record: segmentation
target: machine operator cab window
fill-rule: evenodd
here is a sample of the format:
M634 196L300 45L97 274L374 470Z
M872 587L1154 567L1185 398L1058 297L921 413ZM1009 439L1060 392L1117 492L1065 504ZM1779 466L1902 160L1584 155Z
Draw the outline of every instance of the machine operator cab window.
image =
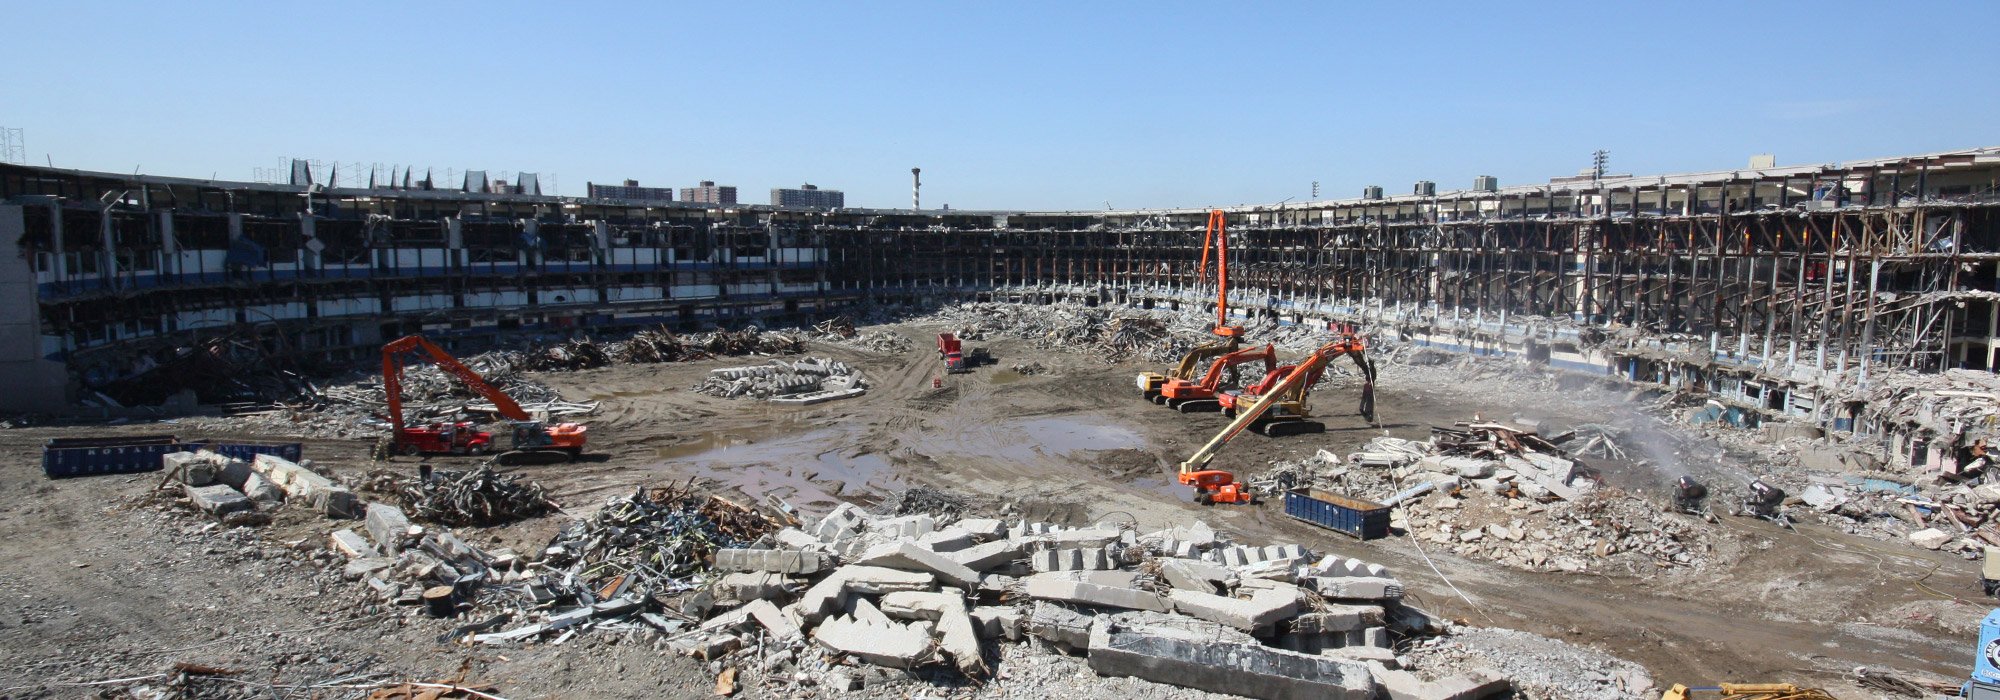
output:
M551 445L552 439L539 421L521 421L513 423L513 441L516 449L529 449Z

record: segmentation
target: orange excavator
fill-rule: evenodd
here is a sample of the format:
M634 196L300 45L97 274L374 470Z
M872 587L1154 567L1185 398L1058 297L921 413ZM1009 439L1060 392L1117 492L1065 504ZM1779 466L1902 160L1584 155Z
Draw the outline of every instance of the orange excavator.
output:
M1302 405L1303 393L1294 394L1294 390L1317 380L1325 365L1340 355L1351 356L1361 365L1367 381L1363 394L1364 413L1372 419L1374 369L1362 353L1365 346L1360 338L1350 333L1343 333L1338 339L1319 348L1289 371L1281 374L1274 370L1267 378L1280 377L1251 403L1235 409L1233 421L1180 465L1177 474L1178 483L1195 488L1197 501L1205 505L1217 503L1255 504L1255 494L1246 484L1236 481L1234 473L1224 470L1206 468L1222 447L1244 430L1254 425L1273 426L1266 414L1290 397ZM1304 421L1302 416L1294 420L1280 420L1275 424L1294 425ZM1267 427L1259 432L1273 434Z
M1371 423L1375 420L1374 397L1375 368L1365 355L1365 339L1343 328L1337 339L1321 347L1299 363L1278 368L1258 383L1240 390L1222 392L1217 398L1225 415L1239 418L1248 406L1263 404L1265 397L1276 398L1274 403L1260 410L1251 427L1261 434L1275 436L1324 432L1324 424L1313 420L1308 401L1312 387L1317 384L1331 360L1344 355L1355 361L1364 378L1358 413Z
M1220 340L1197 346L1184 355L1174 369L1167 373L1143 372L1137 376L1137 385L1146 399L1157 401L1165 383L1172 379L1192 380L1201 362L1235 352L1240 348L1244 327L1228 325L1228 283L1226 214L1220 210L1211 210L1208 219L1200 270L1200 280L1205 283L1210 277L1210 259L1215 261L1214 269L1218 292L1216 307L1217 323L1211 331Z
M1267 377L1276 369L1276 354L1272 345L1259 346L1232 352L1216 359L1199 382L1183 379L1169 379L1162 387L1160 395L1154 402L1174 408L1183 413L1218 410L1221 405L1217 397L1222 386L1225 373L1234 376L1239 365L1262 361Z
M550 423L533 418L510 396L489 384L476 372L427 339L413 334L384 345L382 352L383 381L392 428L390 451L402 454L482 454L492 449L493 435L466 421L409 426L404 421L401 391L403 356L410 353L438 367L490 402L511 427L511 449L494 457L499 464L541 464L567 462L584 452L587 440L587 427L574 423Z

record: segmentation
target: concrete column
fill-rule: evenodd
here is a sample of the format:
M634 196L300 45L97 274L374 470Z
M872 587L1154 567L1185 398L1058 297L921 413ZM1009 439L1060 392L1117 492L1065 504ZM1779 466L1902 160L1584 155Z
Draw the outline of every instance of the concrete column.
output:
M23 257L18 242L25 232L25 220L20 205L0 205L0 245L10 249L12 253L0 255L0 382L8 386L8 391L0 393L0 410L27 412L49 411L67 404L68 373L62 362L43 358L38 294L33 258Z
M162 275L173 275L177 277L181 271L180 267L179 248L175 232L172 212L163 211L158 213L159 223L159 229L161 233L161 260L159 268Z
M445 220L447 236L447 264L454 269L465 269L469 263L468 255L464 247L463 240L462 219L455 216Z

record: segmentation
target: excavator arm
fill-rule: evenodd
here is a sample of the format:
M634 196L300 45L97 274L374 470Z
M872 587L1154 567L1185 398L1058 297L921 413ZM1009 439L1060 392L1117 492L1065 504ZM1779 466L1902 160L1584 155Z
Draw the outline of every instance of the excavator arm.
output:
M1207 281L1209 269L1208 263L1213 252L1215 276L1218 294L1216 306L1217 322L1211 332L1218 336L1231 339L1230 351L1235 349L1234 341L1243 334L1244 328L1229 325L1228 310L1228 237L1226 229L1226 214L1220 209L1210 211L1205 236L1200 280Z
M400 383L402 371L402 354L413 353L451 375L493 404L502 416L512 421L528 421L531 417L508 395L487 383L479 374L463 364L444 350L421 336L405 336L385 345L382 352L384 386L392 424L396 430L404 429Z
M1261 360L1264 364L1266 373L1272 372L1276 364L1274 347L1269 344L1261 347L1255 347L1232 352L1216 359L1198 384L1205 390L1212 392L1219 388L1224 372L1240 365Z

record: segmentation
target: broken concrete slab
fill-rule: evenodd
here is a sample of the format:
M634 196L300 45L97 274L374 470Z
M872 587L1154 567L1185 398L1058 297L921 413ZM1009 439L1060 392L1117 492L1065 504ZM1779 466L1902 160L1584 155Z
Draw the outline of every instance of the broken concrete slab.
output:
M789 606L795 621L803 626L817 621L845 604L845 597L850 592L879 595L902 590L930 590L936 586L936 575L926 572L915 572L871 566L850 565L841 567L807 589L793 605Z
M983 676L986 671L973 621L965 608L963 594L948 588L943 592L895 592L882 597L882 612L892 617L903 617L936 621L940 647L951 659L960 672L972 677Z
M1954 538L1951 535L1937 528L1927 528L1909 533L1908 538L1915 545L1928 549L1935 550L1940 549Z
M380 557L380 551L363 536L351 528L336 531L331 534L329 540L331 549L342 554L350 559L366 557Z
M1101 547L1092 549L1049 549L1036 552L1030 557L1031 567L1036 572L1087 570L1108 570L1114 568L1112 560Z
M860 565L932 573L963 588L975 588L980 577L975 571L940 554L917 545L913 542L905 540L872 547L853 563Z
M975 542L975 538L972 533L961 528L953 527L935 531L918 538L919 545L938 553L948 553L960 551L972 546Z
M1215 594L1235 576L1228 568L1201 560L1172 558L1159 559L1160 576L1177 589Z
M895 668L910 668L928 653L931 645L927 636L914 628L896 624L884 625L858 622L851 618L841 617L831 619L813 629L812 636L819 644L834 652L845 654L873 664Z
M1290 626L1295 632L1312 634L1325 633L1342 633L1384 625L1385 615L1381 606L1367 605L1348 605L1327 603L1311 612L1302 613L1293 619Z
M382 552L393 555L403 550L409 540L421 533L421 529L413 526L401 509L391 505L380 503L370 503L367 507L363 525Z
M255 510L253 504L245 495L224 484L211 483L203 486L183 485L184 490L194 506L206 512L219 517L234 512Z
M1278 622L1297 615L1302 608L1301 596L1274 590L1257 590L1247 599L1227 597L1189 590L1175 589L1169 594L1176 612L1256 634L1269 634Z
M1301 583L1316 591L1324 597L1336 600L1352 600L1369 601L1400 600L1405 592L1401 584L1397 579L1374 577L1344 576L1340 577L1310 577Z
M788 641L798 637L803 633L775 605L766 600L754 600L740 609L770 633L771 638L783 641Z
M1253 644L1201 642L1107 624L1096 627L1090 641L1089 665L1100 675L1133 677L1183 687L1268 700L1369 700L1377 689L1369 667L1353 661L1274 649Z
M284 491L288 499L310 504L317 510L331 517L350 517L360 510L360 501L354 493L325 477L281 457L260 453L250 465L252 470L263 476Z
M787 527L777 532L773 537L778 544L789 549L805 549L818 546L822 544L817 538L797 528Z
M775 598L786 594L789 580L781 574L758 571L728 573L716 580L714 591L718 601L745 602Z
M815 524L811 534L821 541L827 543L837 543L855 536L869 524L871 518L866 512L850 503L843 502Z
M348 580L360 580L381 571L390 569L396 565L396 560L384 557L364 557L351 560L343 567L342 576Z
M1511 688L1511 683L1497 673L1483 668L1427 683L1411 672L1391 669L1383 664L1375 663L1368 666L1369 672L1389 700L1476 700L1506 691Z
M983 637L998 640L1017 641L1021 639L1025 619L1020 610L1013 606L979 606L972 609L969 614Z
M1036 599L1107 607L1164 612L1172 607L1165 597L1137 589L1092 583L1071 574L1080 572L1056 573L1036 574L1025 579L1024 590L1028 596Z
M261 507L274 507L283 504L283 491L261 475L252 472L246 475L243 485L239 487L247 497Z
M875 521L870 527L871 532L884 537L894 539L916 539L932 533L936 528L935 518L926 514L918 514Z
M1366 664L1370 663L1379 664L1389 669L1400 669L1400 662L1397 655L1393 649L1375 646L1349 646L1329 649L1318 652L1322 655L1343 658Z
M861 622L875 624L893 624L892 620L875 605L867 599L859 596L850 596L845 607L847 615Z
M1083 651L1088 649L1094 614L1046 601L1037 601L1024 625L1027 632L1037 637L1075 651Z
M722 571L741 572L769 572L782 574L809 575L817 573L829 564L827 557L821 552L788 550L730 548L717 550L714 557L715 568Z
M171 474L176 474L179 482L185 486L198 487L207 486L217 483L219 468L214 453L200 452L180 452L161 455L162 467Z
M945 557L976 572L984 572L1005 566L1021 558L1023 551L1022 545L1016 541L1003 539L972 546L968 548L948 553Z
M969 518L958 521L953 527L969 532L979 540L991 540L1005 537L1007 529L1005 522L999 519L983 518Z

